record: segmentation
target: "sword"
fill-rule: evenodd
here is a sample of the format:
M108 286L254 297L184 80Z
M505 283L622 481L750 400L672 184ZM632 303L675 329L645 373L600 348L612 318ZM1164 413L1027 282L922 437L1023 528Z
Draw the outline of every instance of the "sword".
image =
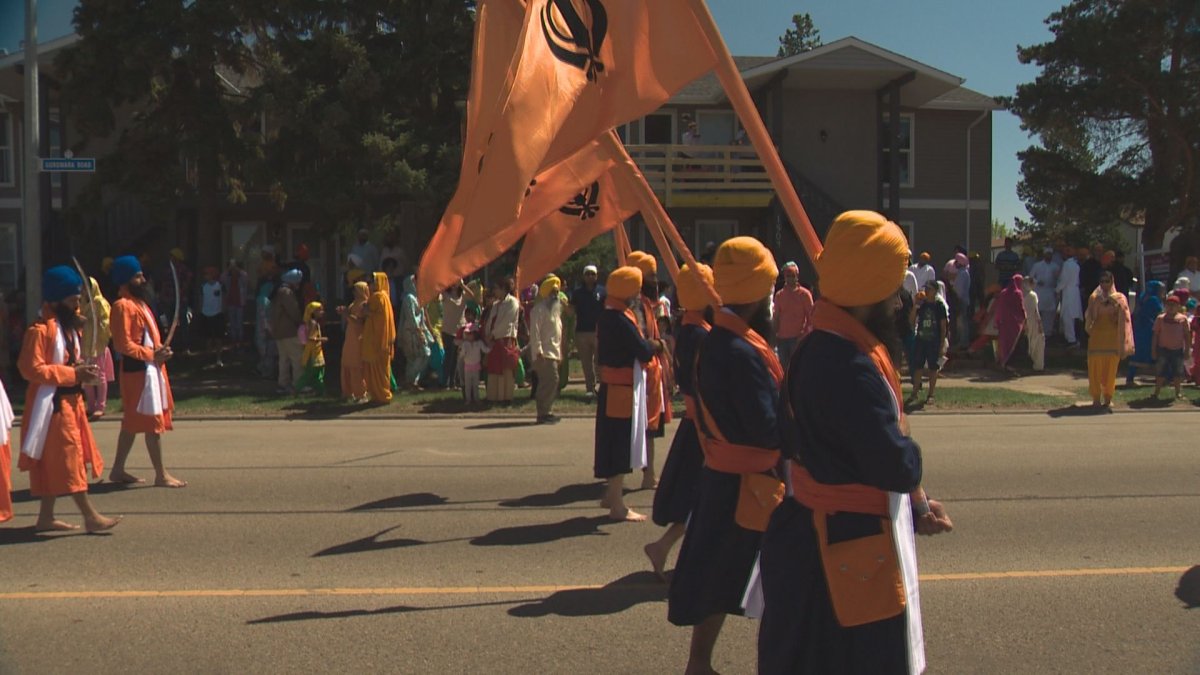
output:
M172 341L179 323L181 308L181 294L179 280L175 264L172 260L168 260L174 283L175 305L174 312L174 316L165 340L162 346L167 348Z
M95 363L98 359L98 354L96 348L96 342L98 338L99 326L99 318L95 306L94 293L99 292L99 289L93 289L89 278L76 257L72 256L72 261L77 272L81 277L83 288L87 289L86 295L89 305L89 313L92 326L85 363Z

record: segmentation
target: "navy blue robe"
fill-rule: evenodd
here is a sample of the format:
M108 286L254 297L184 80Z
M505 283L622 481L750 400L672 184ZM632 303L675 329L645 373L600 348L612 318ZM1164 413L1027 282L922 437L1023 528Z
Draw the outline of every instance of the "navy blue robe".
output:
M794 424L788 422L786 410L780 413L784 458L798 458L818 483L833 485L859 483L894 492L909 493L920 484L922 464L919 446L900 432L893 394L876 365L851 342L827 332L816 331L800 346L791 362L786 382ZM773 513L762 543L761 570L765 607L759 634L759 672L764 675L790 673L904 673L908 670L907 621L905 615L853 628L841 628L834 615L819 552L812 511L789 497ZM826 517L830 541L845 541L882 532L878 516L843 512Z
M715 614L742 614L741 602L760 546L761 533L743 528L734 521L740 486L740 475L720 472L704 466L700 473L698 498L690 519L670 587L668 619L675 625L696 625ZM780 444L776 422L778 395L777 386L759 353L746 340L724 328L715 325L702 343L696 371L696 386L716 425L730 443L777 450Z
M594 453L594 477L604 479L632 472L631 461L631 406L625 417L611 417L606 414L610 386L602 381L598 388ZM597 362L600 367L632 368L636 362L647 363L655 354L655 346L643 338L637 327L622 311L606 308L597 319Z
M653 521L660 526L686 522L695 504L700 472L704 459L695 423L691 418L681 420L671 445L654 498L653 507ZM699 345L708 332L704 327L697 325L681 325L677 334L674 355L674 366L675 378L681 393L687 396L695 396L693 380L695 357Z

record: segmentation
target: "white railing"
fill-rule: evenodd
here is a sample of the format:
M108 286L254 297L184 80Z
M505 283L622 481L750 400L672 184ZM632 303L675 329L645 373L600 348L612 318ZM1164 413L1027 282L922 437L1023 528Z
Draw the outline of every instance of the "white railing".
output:
M639 166L648 183L662 199L666 206L703 204L718 205L765 205L773 194L773 188L753 147L740 145L627 145L626 149Z

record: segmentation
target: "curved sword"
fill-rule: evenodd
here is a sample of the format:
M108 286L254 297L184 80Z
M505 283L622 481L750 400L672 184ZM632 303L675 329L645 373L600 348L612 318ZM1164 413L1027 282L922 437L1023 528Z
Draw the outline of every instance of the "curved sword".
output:
M168 260L174 283L175 301L174 316L167 335L162 344L163 348L169 346L172 341L179 323L181 308L181 294L178 274L173 260Z
M86 289L86 295L89 305L89 312L92 326L85 363L96 362L99 356L96 349L99 330L99 318L95 306L94 293L99 292L99 289L93 289L90 279L75 256L73 255L71 259L77 272L81 277L83 289Z

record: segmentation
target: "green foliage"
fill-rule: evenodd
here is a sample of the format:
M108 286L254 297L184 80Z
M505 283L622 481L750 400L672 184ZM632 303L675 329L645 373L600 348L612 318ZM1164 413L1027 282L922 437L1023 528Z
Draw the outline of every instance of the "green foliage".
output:
M609 234L604 234L594 239L586 246L578 251L560 266L556 274L572 285L579 282L582 278L582 272L585 265L594 264L599 268L601 281L605 278L608 272L616 268L616 250L614 238Z
M1046 19L1054 38L1050 42L1018 49L1020 61L1043 69L1034 82L1020 85L1007 106L1022 119L1023 128L1038 135L1042 143L1021 153L1023 178L1018 190L1039 229L1055 232L1077 231L1083 228L1111 228L1123 220L1144 220L1147 243L1158 242L1170 227L1196 228L1200 205L1200 88L1197 84L1200 53L1200 6L1193 0L1132 1L1112 0L1074 0Z
M810 14L806 13L792 15L792 27L787 29L779 39L780 46L776 56L783 57L792 56L812 50L822 45L819 29L816 28Z

